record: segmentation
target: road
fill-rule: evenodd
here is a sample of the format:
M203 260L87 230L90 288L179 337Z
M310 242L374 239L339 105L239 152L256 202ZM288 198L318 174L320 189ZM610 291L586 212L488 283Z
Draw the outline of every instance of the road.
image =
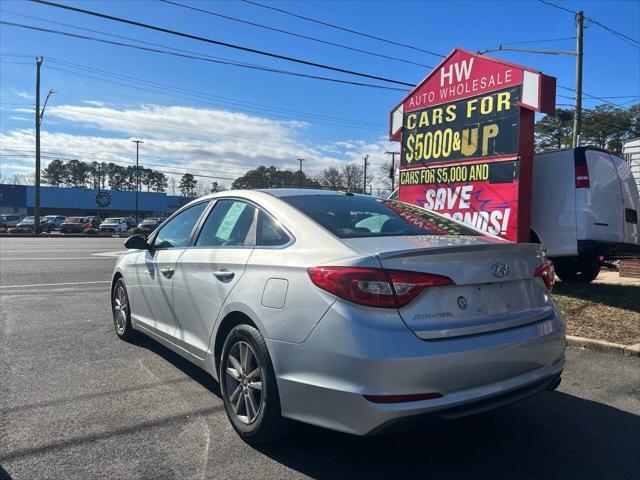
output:
M220 478L282 479L287 478L432 478L560 478L565 479L640 478L640 358L570 349L563 383L558 392L546 392L521 402L474 417L451 421L413 432L361 439L302 425L278 445L255 449L241 442L227 422L217 385L209 376L150 339L132 345L118 340L113 331L109 304L108 283L117 252L123 249L121 239L74 238L58 239L0 239L0 477L19 479Z

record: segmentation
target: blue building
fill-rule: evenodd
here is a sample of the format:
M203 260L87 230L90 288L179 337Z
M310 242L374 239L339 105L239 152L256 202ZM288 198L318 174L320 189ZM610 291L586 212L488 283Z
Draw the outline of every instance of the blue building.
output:
M98 215L98 210L96 203L97 189L70 188L41 186L40 215L56 214L69 216L74 215L81 216ZM0 184L0 214L11 214L32 215L35 201L35 186ZM166 216L188 202L190 198L169 195L165 193L151 192L138 192L139 217L154 216ZM100 207L100 217L105 218L111 216L135 216L135 192L125 191L102 190L111 196L111 204L107 207Z

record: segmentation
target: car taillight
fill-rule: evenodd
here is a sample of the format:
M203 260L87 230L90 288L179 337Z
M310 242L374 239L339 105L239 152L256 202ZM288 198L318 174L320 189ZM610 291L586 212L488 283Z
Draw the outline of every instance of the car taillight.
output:
M586 163L584 164L579 164L575 165L575 184L576 188L590 188L590 184L588 167Z
M339 297L357 304L383 308L397 308L405 306L419 294L424 288L435 286L455 285L454 281L444 276L426 273L358 267L326 267L312 267L307 270L311 281L320 288Z
M537 268L534 273L534 277L541 277L549 291L551 291L554 285L555 281L555 272L553 264L550 262L546 262Z

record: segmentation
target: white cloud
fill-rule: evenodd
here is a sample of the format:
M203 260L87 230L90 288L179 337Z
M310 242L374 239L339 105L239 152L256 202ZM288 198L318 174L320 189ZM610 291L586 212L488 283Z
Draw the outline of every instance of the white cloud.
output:
M17 96L21 98L32 100L36 97L35 96L26 91L22 90L13 90L13 93Z
M140 146L140 163L154 169L183 173L206 174L234 179L251 169L261 165L297 170L297 158L305 158L304 171L313 175L330 166L339 166L351 161L362 162L363 154L369 154L372 165L370 172L378 175L379 165L385 161L384 151L398 147L383 139L371 143L358 139L350 139L318 144L304 140L304 134L312 125L306 122L279 120L216 109L149 105L119 109L104 106L92 101L84 101L92 106L61 105L47 108L48 121L42 134L42 152L49 157L62 156L84 160L110 161L130 165L135 159L135 145L131 143L132 139L142 139L145 143ZM3 154L33 151L33 129L15 129L0 133ZM91 133L79 134L47 131L46 126L51 126L54 118L66 124L86 129ZM220 179L221 183L228 185L233 181ZM213 179L202 178L207 185ZM43 159L44 166L51 159Z
M106 104L104 102L95 100L84 100L82 103L93 106L100 107L104 107Z

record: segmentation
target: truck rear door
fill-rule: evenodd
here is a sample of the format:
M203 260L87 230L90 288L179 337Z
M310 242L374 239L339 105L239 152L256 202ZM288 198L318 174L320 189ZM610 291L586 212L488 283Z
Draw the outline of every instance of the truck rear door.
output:
M610 155L618 173L622 195L622 204L624 217L623 226L623 243L636 244L640 244L640 225L639 221L640 207L640 197L637 186L629 166L623 159L614 155Z
M577 234L578 240L586 240L608 242L622 242L624 233L623 226L624 221L621 189L618 172L610 154L601 151L584 149L586 150L576 151L576 212Z

